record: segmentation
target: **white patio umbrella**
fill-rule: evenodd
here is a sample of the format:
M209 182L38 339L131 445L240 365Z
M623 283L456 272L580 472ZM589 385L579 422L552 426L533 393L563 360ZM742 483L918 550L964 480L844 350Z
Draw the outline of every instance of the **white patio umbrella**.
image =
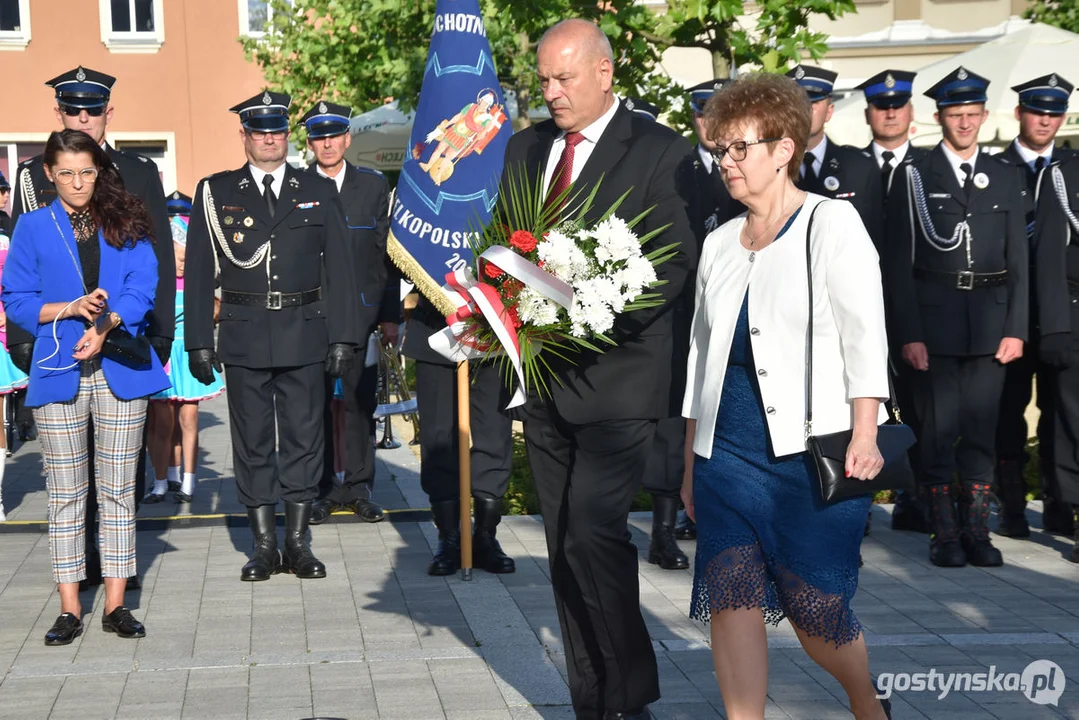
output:
M1079 35L1044 24L1031 24L1028 28L1009 34L968 51L919 69L914 84L914 121L911 128L911 143L921 146L932 146L941 140L940 126L934 121L935 102L922 94L960 65L990 80L987 107L989 116L979 135L981 143L1004 145L1018 134L1018 121L1013 117L1018 95L1010 87L1055 71L1070 82L1079 86ZM871 142L871 134L864 118L865 100L862 92L856 91L836 104L832 120L828 124L828 134L837 141L862 147ZM1076 99L1058 135L1062 138L1079 136L1079 99Z
M346 159L356 164L377 169L381 171L396 171L400 169L404 161L415 112L404 113L399 110L397 100L367 112L354 117L350 121L351 144L346 154Z

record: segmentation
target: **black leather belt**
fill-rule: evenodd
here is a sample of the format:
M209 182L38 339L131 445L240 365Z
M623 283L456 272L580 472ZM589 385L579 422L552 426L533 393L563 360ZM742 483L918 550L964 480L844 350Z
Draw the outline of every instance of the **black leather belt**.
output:
M291 293L285 293L273 291L265 293L251 293L222 290L221 295L221 300L223 304L257 307L263 307L270 310L279 310L285 308L305 305L321 299L321 287L310 290Z
M1006 284L1008 276L1007 270L993 273L976 273L969 271L947 272L930 270L919 268L914 268L913 273L915 278L924 281L951 287L961 290L970 290L988 287L1000 286Z

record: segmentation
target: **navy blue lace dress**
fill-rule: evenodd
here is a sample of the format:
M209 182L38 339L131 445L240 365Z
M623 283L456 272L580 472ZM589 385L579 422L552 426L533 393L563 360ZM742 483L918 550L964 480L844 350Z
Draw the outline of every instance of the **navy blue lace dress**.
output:
M858 582L859 551L871 499L864 496L825 506L819 499L812 462L807 453L776 458L772 452L750 344L747 292L739 314L718 410L711 459L695 458L693 487L698 536L690 617L707 622L714 611L761 607L766 621L776 624L785 617L808 634L842 645L856 640L862 629L849 606Z

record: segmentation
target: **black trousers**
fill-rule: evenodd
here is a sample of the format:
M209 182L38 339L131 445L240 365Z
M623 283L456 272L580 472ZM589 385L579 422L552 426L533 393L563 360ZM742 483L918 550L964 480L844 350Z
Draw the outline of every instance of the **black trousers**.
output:
M524 425L527 448L544 522L555 602L566 652L568 682L577 719L600 720L606 711L626 711L655 701L660 697L656 659L640 608L637 550L628 531L628 512L641 483L657 422L625 419L577 426L564 421L550 404L536 402L530 408Z
M377 406L377 385L379 369L377 364L371 367L363 367L362 357L358 353L356 360L349 372L342 380L345 411L345 474L343 483L337 483L333 472L334 444L332 418L327 407L326 418L326 434L327 460L319 487L319 498L341 504L370 499L373 488L375 472L374 422L373 415ZM329 388L328 400L332 398L332 378Z
M921 434L919 439L922 480L926 485L945 485L951 483L956 472L961 481L991 483L994 477L996 428L1006 369L991 356L960 357L929 355L929 370L912 375L915 412L921 424Z
M277 503L279 499L297 503L315 500L323 467L324 439L325 370L323 362L299 367L256 369L233 366L226 366L227 395L238 497L242 504L251 507Z
M1079 365L1062 369L1045 368L1042 372L1047 390L1052 390L1052 411L1048 434L1053 437L1052 454L1049 459L1051 471L1047 478L1045 492L1052 498L1079 505ZM1048 455L1042 445L1043 458ZM1039 384L1039 396L1043 390Z
M684 418L660 418L657 423L651 449L647 459L643 482L644 489L654 496L679 499L685 466L684 452L686 422Z
M1024 415L1032 397L1032 391L1035 380L1037 384L1037 405L1041 413L1037 430L1040 448L1040 471L1043 477L1051 470L1052 445L1054 439L1050 427L1054 394L1048 384L1053 370L1040 363L1036 343L1026 343L1022 357L1006 367L996 439L997 458L1002 461L1014 461L1024 465L1029 459L1026 449L1029 429Z
M421 456L421 485L432 503L458 499L459 493L456 367L416 360L416 392L421 424L420 442ZM496 365L480 363L470 363L470 408L472 496L486 499L501 499L506 494L513 458L512 421L504 410L510 398Z

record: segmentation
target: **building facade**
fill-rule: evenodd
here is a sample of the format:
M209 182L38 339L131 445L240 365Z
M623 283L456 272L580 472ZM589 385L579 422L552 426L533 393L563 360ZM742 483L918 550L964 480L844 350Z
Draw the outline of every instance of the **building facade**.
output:
M226 109L264 88L260 68L245 59L239 39L242 35L260 35L270 9L264 0L0 0L0 86L6 103L0 118L0 167L12 182L18 163L41 152L50 131L60 128L53 93L43 82L80 64L117 77L110 102L115 109L106 137L114 146L147 155L158 164L166 194L176 189L191 195L200 177L244 163L238 120Z

